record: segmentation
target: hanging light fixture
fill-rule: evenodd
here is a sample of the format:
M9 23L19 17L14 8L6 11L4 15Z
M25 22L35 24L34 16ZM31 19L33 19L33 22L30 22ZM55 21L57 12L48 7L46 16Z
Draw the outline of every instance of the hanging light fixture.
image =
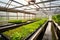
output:
M29 3L27 4L34 4L35 2L35 0L25 0Z

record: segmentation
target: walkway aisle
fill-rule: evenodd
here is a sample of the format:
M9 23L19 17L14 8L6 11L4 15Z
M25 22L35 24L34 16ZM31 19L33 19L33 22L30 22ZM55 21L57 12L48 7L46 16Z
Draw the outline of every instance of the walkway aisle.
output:
M51 22L49 22L44 35L42 40L52 40L52 36L51 29ZM51 21L52 20L52 16L49 16L49 21Z
M42 40L52 40L52 36L51 29L51 22L49 22L46 30Z
M51 22L49 22L44 35L42 40L52 40L52 36L51 29ZM49 21L51 21L52 20L52 16L49 16Z

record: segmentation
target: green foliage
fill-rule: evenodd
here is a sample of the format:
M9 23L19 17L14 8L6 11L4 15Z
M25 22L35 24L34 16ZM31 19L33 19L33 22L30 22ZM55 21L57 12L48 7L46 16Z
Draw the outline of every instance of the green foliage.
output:
M10 20L7 22L12 23L18 24L22 22L26 22L28 20ZM34 19L36 18L30 20L41 20L38 18Z
M1 18L0 16L0 20L5 20L5 18Z
M2 33L8 37L10 37L10 40L22 40L26 38L26 37L32 33L40 26L48 19L42 19L38 21L27 25L24 25L20 27L13 29Z
M22 20L22 22L27 22L27 20Z
M52 18L53 20L59 24L60 24L60 14L56 15L55 14Z
M22 22L22 20L11 20L7 21L10 23L14 23L18 24Z
M40 20L40 18L33 18L33 20L37 20L36 21Z

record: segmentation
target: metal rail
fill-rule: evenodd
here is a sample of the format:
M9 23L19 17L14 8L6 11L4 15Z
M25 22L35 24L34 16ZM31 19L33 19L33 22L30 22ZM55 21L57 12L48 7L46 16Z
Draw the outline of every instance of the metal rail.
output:
M58 27L54 21L52 22L55 30L56 36L57 34L57 39L60 40L60 31Z
M10 25L8 26L0 27L0 33L1 33L8 30L16 28L20 26L29 24L34 22L36 21L30 21L32 22L28 22L17 24Z

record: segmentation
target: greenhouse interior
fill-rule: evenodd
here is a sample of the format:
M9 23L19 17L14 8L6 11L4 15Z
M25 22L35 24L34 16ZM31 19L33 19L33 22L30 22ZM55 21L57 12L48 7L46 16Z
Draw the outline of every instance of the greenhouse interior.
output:
M0 0L0 40L60 40L60 0Z

